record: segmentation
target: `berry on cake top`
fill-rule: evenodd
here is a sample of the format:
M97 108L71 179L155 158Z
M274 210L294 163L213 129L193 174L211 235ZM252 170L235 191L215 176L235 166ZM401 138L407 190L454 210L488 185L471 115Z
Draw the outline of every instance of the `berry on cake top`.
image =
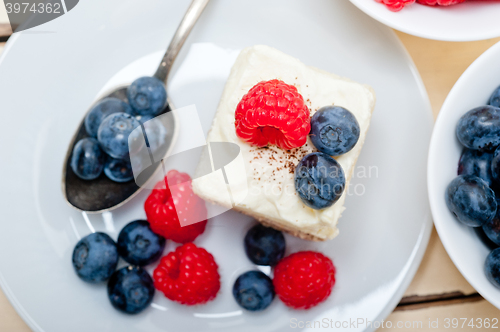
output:
M248 91L243 97L236 107L235 118L236 134L243 140L253 145L260 147L268 146L268 144L275 145L283 149L287 150L299 147L305 144L310 130L310 112L301 94L298 92L296 87L274 78L273 80L259 82Z

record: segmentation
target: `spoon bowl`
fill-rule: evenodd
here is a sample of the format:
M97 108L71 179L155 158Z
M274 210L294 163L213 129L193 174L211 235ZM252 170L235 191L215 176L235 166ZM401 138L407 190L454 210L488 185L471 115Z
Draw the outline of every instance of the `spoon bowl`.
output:
M133 198L160 169L161 163L157 162L145 169L132 180L127 182L116 182L111 180L103 173L97 178L93 180L84 180L78 177L73 171L70 165L72 152L75 145L79 140L89 136L86 131L83 119L70 144L66 154L62 178L62 189L64 197L71 206L81 211L97 213L108 211L121 206ZM175 108L169 98L165 107L160 115L168 113L170 116L168 121L161 121L165 128L166 135L165 140L166 144L162 148L165 158L169 155L177 136L178 125L175 113L169 111ZM115 89L101 97L96 102L108 97L113 97L121 100L127 102L127 98L126 93L128 86L123 86Z
M134 197L143 187L147 187L156 173L162 170L162 160L169 155L175 142L179 126L175 113L171 111L175 108L168 97L166 105L161 114L150 120L141 124L141 128L133 131L142 129L142 136L138 135L140 146L139 156L130 156L135 181L121 182L115 182L107 178L104 173L94 180L83 180L74 173L70 165L73 149L76 143L81 139L89 136L86 131L83 119L70 144L66 154L62 177L62 186L63 196L70 205L78 210L93 213L109 211L123 205ZM154 77L167 84L168 77L174 61L196 22L210 0L192 0L170 43L164 56L159 65ZM148 139L147 124L155 121L159 122L164 128L161 145L153 152ZM97 100L97 102L107 97L114 97L127 102L127 86L122 86L114 89ZM133 148L129 138L129 149L132 153ZM139 166L133 164L138 161ZM144 161L144 165L139 165Z

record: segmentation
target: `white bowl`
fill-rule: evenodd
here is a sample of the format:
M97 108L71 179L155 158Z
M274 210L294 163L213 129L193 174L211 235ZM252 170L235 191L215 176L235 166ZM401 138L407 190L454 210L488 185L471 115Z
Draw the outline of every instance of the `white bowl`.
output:
M463 148L456 137L455 130L457 122L462 115L471 109L485 104L493 90L500 85L500 43L497 43L477 59L462 75L449 94L441 110L434 128L428 160L428 186L430 202L435 225L443 244L452 260L465 278L482 296L498 308L500 308L500 290L492 285L487 279L483 271L484 262L490 250L481 241L472 228L462 225L452 214L448 209L445 202L445 191L447 186L457 175L457 168L460 155Z
M500 26L497 19L500 15L500 2L476 1L472 1L447 7L433 7L417 4L409 5L399 12L392 12L384 5L379 3L374 0L349 0L360 9L373 18L393 28L409 34L425 38L446 41L470 41L487 39L500 36Z

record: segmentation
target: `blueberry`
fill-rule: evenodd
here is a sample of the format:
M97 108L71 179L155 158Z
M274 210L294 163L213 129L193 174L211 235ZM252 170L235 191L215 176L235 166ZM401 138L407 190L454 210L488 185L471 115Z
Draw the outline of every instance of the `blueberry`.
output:
M484 268L486 276L491 283L497 287L500 288L500 248L497 248L490 252L486 259Z
M164 84L161 81L154 77L142 77L135 80L127 89L127 97L135 115L151 115L155 116L160 114L164 108L167 100L167 95Z
M493 153L489 152L485 152L464 148L461 156L459 162L458 171L458 175L474 175L479 177L482 179L491 187L492 183L492 166Z
M143 268L139 267L128 266L117 270L109 279L107 287L109 300L114 307L120 311L130 314L135 314L140 312L143 310L152 302L155 290L152 278Z
M98 140L103 150L111 157L119 159L126 159L129 155L129 136L136 127L140 126L140 123L131 115L124 113L115 113L105 118L100 125L98 132Z
M271 279L263 273L259 271L249 271L239 276L233 286L233 295L237 303L243 308L250 311L260 311L265 309L270 305L274 298L275 294Z
M341 196L345 187L345 177L343 169L337 161L324 153L316 152L307 155L300 161L295 170L295 188L303 203L313 209L324 209L334 204Z
M500 86L496 88L490 97L488 104L495 107L500 107Z
M484 226L483 224L483 227L475 227L473 228L476 234L486 247L490 250L496 249L500 246L498 245L492 241L490 239L486 234L483 228Z
M488 239L490 239L495 245L496 243L496 247L500 246L500 209L497 209L497 211L495 215L492 219L488 221L483 224L482 228ZM499 201L497 199L497 207L498 205Z
M500 148L497 148L492 155L491 164L490 163L491 171L491 175L492 181L491 185L493 189L498 189L496 188L500 183Z
M118 237L117 245L119 254L129 263L135 265L142 266L150 264L154 262L160 258L164 249L166 240L152 231L149 224L146 220L136 220L126 225L121 231Z
M286 244L285 243L285 239L282 232L275 230L275 229L258 224L250 229L247 233L244 239L244 245L247 256L252 262L258 265L269 265L274 266L283 258L285 251Z
M456 133L459 140L466 148L477 150L492 150L500 144L500 108L489 106L481 106L471 110L462 116L459 121L456 129Z
M325 106L318 110L311 118L311 132L310 137L312 142L317 149L322 152L332 156L340 155L349 151L354 147L358 140L360 135L360 127L355 117L351 112L344 108L336 106Z
M132 167L129 159L119 159L108 157L108 158L104 167L104 172L107 177L111 180L117 182L126 182L131 181L134 177Z
M487 237L497 246L494 247L496 247L500 246L500 220L497 218L493 218L492 220L488 221L484 224L482 228Z
M130 113L132 112L131 108L129 104L117 98L105 98L95 104L91 110L87 115L85 119L85 127L88 134L93 137L97 137L98 129L102 121L108 116L114 113Z
M85 281L93 283L101 282L107 280L115 270L117 265L119 256L115 242L106 234L97 232L98 233L92 233L80 240L75 246L72 257L72 264L78 276Z
M92 180L98 177L102 172L106 158L105 154L100 147L98 141L93 138L83 138L74 145L70 165L74 173L80 178L84 180Z
M495 216L497 209L497 204L494 192L488 186L486 182L477 176L465 175L460 175L453 180L448 186L446 192L446 203L449 209L456 217L459 221L468 226L474 227L478 227L489 221Z

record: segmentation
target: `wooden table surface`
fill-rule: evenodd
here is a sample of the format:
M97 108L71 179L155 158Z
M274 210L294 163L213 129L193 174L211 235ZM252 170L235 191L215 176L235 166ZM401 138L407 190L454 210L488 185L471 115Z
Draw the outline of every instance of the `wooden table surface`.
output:
M444 319L463 318L500 318L500 311L483 299L461 275L453 264L434 230L421 265L414 279L397 308L386 320L394 323L392 331L397 322L412 322L419 321L424 322L440 320L439 328L432 331L449 331L443 326ZM396 32L413 59L421 75L425 85L436 117L447 95L456 81L468 66L480 55L490 47L500 40L500 38L474 42L443 42L424 39L408 35L400 32ZM0 290L0 331L18 332L31 331L18 315ZM0 54L4 44L11 32L9 25L2 25L2 9L0 5ZM404 331L427 331L424 324L424 328L405 328ZM389 330L387 327L379 330ZM468 330L459 328L456 330Z

